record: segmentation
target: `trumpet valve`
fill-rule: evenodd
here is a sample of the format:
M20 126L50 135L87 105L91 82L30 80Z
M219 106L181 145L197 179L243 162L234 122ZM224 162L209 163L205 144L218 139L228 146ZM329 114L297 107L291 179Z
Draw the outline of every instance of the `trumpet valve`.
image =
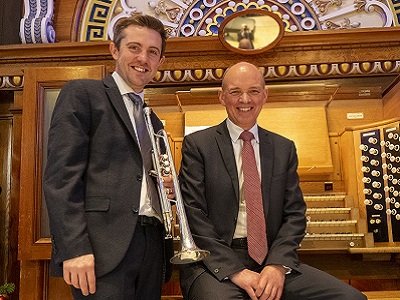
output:
M171 173L171 164L169 160L169 158L167 154L161 154L159 159L161 171L162 172L162 176L169 176Z
M168 165L168 167L163 167L162 170L162 175L165 176L169 176L171 173L171 169Z
M167 154L160 154L160 158L159 158L161 162L168 161L169 161L168 156Z

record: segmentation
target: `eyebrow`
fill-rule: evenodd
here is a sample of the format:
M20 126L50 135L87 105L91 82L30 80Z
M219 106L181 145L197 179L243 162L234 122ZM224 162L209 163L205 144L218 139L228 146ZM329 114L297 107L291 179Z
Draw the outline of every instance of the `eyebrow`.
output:
M126 44L127 46L138 45L138 46L143 47L143 44L139 43L141 42L132 41L130 42L129 42ZM149 46L149 49L154 49L161 53L161 49L156 46Z
M259 86L251 86L246 90L254 89L258 89L262 90L263 88L261 85ZM225 90L231 91L234 90L242 90L242 88L238 87L234 87L230 88L226 88Z

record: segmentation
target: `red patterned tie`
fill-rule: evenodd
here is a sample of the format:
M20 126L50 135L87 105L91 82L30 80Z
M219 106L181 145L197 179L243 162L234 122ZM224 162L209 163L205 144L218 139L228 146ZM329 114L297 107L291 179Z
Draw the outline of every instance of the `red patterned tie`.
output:
M244 180L243 184L244 192L244 196L246 204L247 222L247 231L248 251L250 256L261 265L264 260L267 253L266 226L262 200L261 183L260 177L257 168L253 147L251 141L254 137L252 133L248 131L243 131L239 138L243 140L242 157L242 165Z

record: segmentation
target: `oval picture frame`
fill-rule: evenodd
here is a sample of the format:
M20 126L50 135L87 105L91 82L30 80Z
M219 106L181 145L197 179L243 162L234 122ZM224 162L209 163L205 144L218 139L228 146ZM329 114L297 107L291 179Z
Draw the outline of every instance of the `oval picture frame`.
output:
M218 32L218 36L221 42L227 49L240 54L250 55L262 53L276 46L284 35L284 28L283 23L279 16L271 12L261 9L247 9L232 14L226 18L221 24Z

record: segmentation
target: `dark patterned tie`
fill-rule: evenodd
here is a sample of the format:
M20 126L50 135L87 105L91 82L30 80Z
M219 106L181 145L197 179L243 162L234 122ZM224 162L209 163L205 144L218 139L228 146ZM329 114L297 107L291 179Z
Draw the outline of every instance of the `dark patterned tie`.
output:
M141 153L146 176L149 198L150 196L151 205L160 217L161 213L160 203L155 183L150 176L149 173L153 168L152 153L152 145L144 118L143 105L142 99L137 95L133 93L129 93L128 96L132 100L134 105L133 114L135 121L136 126L136 130L138 137L140 145Z
M266 256L267 252L266 225L262 201L261 182L256 163L253 146L252 146L251 141L254 137L252 133L248 131L243 131L239 138L243 140L242 157L242 166L244 179L243 184L244 192L244 196L246 204L247 222L247 232L248 250L249 254L257 263L262 264Z

